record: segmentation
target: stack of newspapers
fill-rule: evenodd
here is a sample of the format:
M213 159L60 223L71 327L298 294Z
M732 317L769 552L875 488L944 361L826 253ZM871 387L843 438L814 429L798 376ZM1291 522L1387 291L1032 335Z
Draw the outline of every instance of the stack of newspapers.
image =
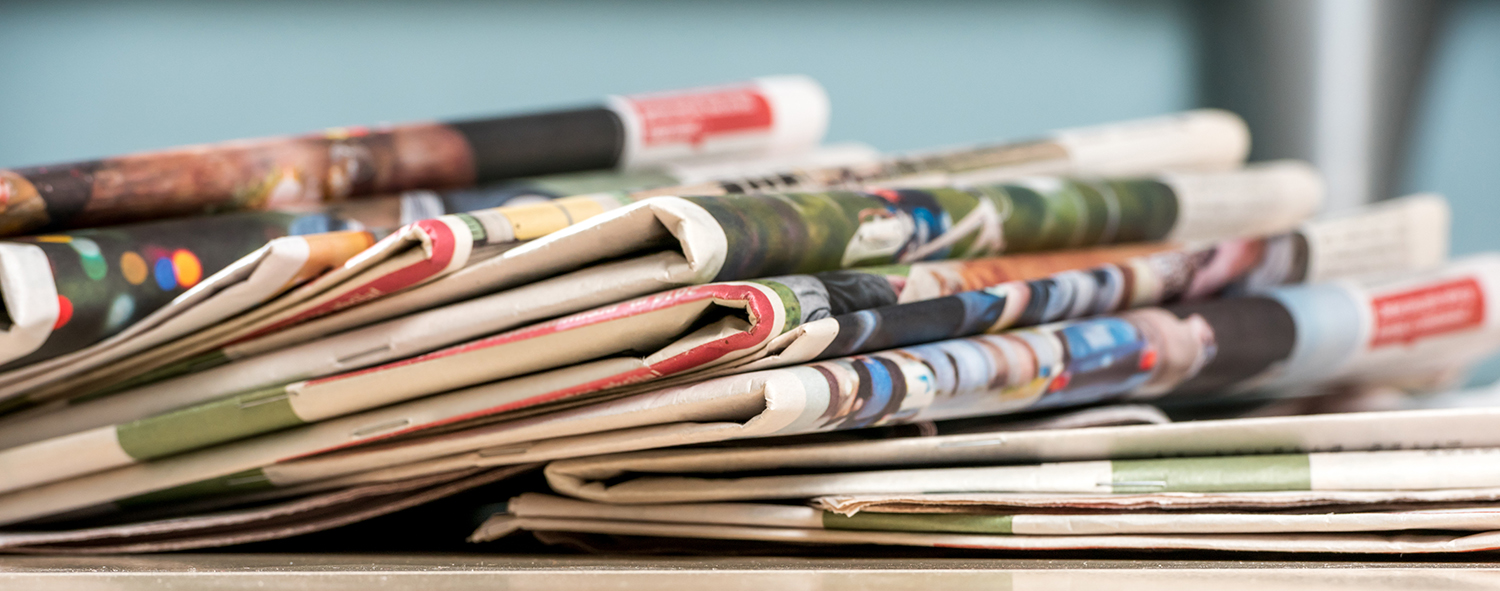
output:
M290 537L494 489L475 543L527 532L547 542L601 536L638 542L709 538L734 544L919 546L1002 550L1127 549L1390 553L1456 552L1500 547L1500 406L1482 394L1445 394L1471 364L1500 350L1500 256L1448 259L1449 209L1442 196L1422 194L1325 214L1318 171L1294 160L1245 164L1251 138L1239 117L1216 109L1055 131L1036 138L889 156L859 144L822 145L830 108L821 86L802 76L778 76L707 88L612 97L592 106L481 120L353 128L0 171L0 472L0 552L141 552L213 547ZM515 497L501 485L525 474L535 489Z

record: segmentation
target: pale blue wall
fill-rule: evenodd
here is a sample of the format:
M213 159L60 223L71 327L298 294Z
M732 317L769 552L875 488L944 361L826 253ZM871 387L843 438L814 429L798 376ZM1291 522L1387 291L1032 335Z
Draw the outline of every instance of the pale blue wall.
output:
M1454 254L1500 249L1500 2L1489 0L1468 0L1454 5L1446 36L1438 42L1428 76L1426 94L1418 108L1405 189L1409 192L1426 190L1442 192L1450 197L1454 205Z
M1406 184L1406 192L1435 191L1448 195L1454 209L1453 250L1458 255L1500 249L1500 2L1489 0L1464 0L1453 5L1445 37L1438 42L1426 92L1416 117ZM1471 384L1491 383L1500 378L1500 357L1478 366L1471 377Z
M825 82L834 103L833 140L858 139L893 150L1035 133L1049 128L1154 114L1188 107L1193 99L1192 18L1187 6L1172 0L1033 2L675 2L667 1L441 2L193 2L121 0L95 3L59 2L0 6L0 73L7 83L0 95L0 166L34 164L218 139L306 131L329 126L478 114L588 100L609 93L663 89L775 73L807 73Z

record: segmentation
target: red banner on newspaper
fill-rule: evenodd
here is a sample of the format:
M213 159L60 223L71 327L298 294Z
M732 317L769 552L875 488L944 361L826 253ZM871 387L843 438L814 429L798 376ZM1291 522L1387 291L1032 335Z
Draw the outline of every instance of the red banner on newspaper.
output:
M1478 281L1472 278L1462 279L1376 298L1372 302L1375 315L1375 330L1369 346L1374 347L1410 342L1424 337L1478 327L1484 320L1484 305L1483 290Z
M770 102L756 88L746 87L685 94L631 96L627 98L641 120L642 145L650 146L671 143L699 144L709 136L730 133L769 130L774 122Z

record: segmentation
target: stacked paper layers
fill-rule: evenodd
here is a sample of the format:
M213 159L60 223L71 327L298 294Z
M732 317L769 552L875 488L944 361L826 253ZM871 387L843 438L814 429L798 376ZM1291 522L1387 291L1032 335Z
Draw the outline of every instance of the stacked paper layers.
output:
M466 122L336 130L318 136L240 142L1 172L0 232L27 235L0 241L0 511L0 549L18 552L127 552L201 548L280 538L354 523L505 480L544 465L549 490L523 494L495 509L474 540L525 531L832 544L883 544L1015 549L1128 548L1381 552L1482 550L1497 521L1484 507L1495 481L1485 412L1435 410L1174 422L1169 418L1275 412L1289 396L1311 401L1435 387L1500 346L1500 259L1485 255L1447 262L1448 206L1427 194L1317 218L1323 188L1317 172L1301 162L1243 163L1250 139L1237 116L1212 110L1051 133L1043 138L890 157L858 145L819 147L829 107L820 87L804 77L775 77L709 88L608 98L601 107ZM258 211L155 219L229 209Z
M1399 411L907 438L863 442L646 452L560 461L546 467L552 488L585 501L535 493L519 496L475 533L475 539L491 539L518 528L570 532L814 543L902 545L1006 550L1133 549L1188 549L1278 552L1422 553L1494 550L1500 529L1495 507L1500 488L1493 409ZM771 469L788 474L764 476Z

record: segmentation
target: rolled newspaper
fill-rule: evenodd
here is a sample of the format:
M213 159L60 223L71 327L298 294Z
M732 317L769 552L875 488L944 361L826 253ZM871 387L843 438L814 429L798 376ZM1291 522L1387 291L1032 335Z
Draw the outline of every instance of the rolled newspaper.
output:
M646 167L666 161L732 154L757 156L806 150L820 143L827 125L828 99L817 82L802 76L776 76L723 86L610 98L595 107L445 123L422 123L376 128L338 128L314 135L230 142L76 162L0 171L0 236L228 210L303 208L345 198L423 188L460 187L510 178L584 170Z

